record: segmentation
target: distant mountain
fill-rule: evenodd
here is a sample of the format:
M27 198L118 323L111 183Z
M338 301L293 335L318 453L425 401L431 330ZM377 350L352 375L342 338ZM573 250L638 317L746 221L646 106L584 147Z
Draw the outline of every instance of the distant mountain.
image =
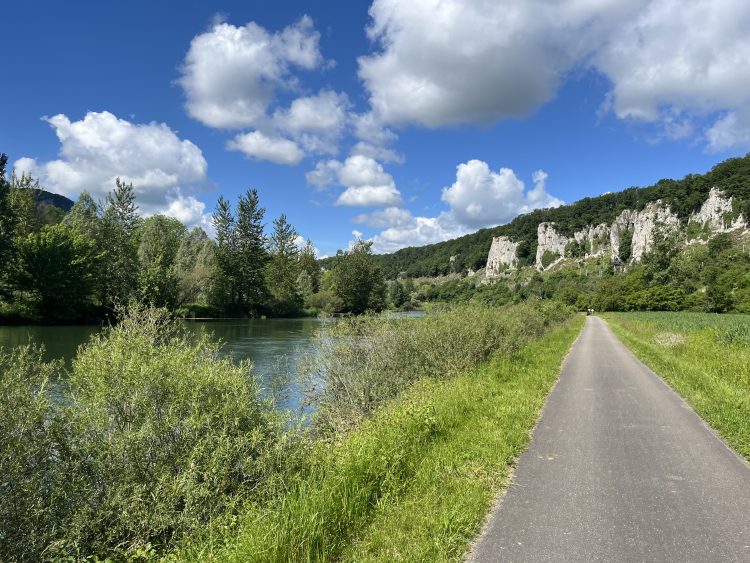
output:
M592 252L591 244L610 239L610 233L613 227L632 237L639 223L667 220L684 229L700 229L695 219L706 213L705 204L713 198L720 205L730 205L731 209L724 210L724 220L750 219L750 154L741 158L733 158L720 163L704 174L691 174L680 180L664 179L649 187L632 187L619 192L583 199L572 204L551 209L537 210L517 217L508 224L486 229L455 239L427 246L406 248L391 254L377 255L377 259L388 278L395 278L401 273L409 277L432 276L485 268L494 237L505 237L495 254L504 255L506 264L513 263L513 267L546 265L569 252L578 253L582 256ZM562 249L574 240L580 243L580 248ZM651 233L641 228L647 238ZM615 244L619 245L619 232Z
M53 193L40 189L35 189L37 204L41 206L47 205L49 206L53 206L67 213L71 209L74 204L74 202L68 198L62 195Z

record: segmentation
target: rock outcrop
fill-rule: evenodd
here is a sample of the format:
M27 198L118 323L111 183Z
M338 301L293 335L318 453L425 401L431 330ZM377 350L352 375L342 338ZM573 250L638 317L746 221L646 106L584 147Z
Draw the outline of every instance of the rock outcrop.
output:
M539 224L537 230L537 241L536 264L537 269L541 270L549 267L564 257L566 245L570 242L569 238L562 235L557 231L555 223L548 223L544 222ZM550 253L556 256L551 263L544 264L545 253Z
M709 233L728 232L745 226L745 220L741 214L735 215L733 207L733 201L732 197L726 198L721 190L714 186L710 191L708 199L704 202L699 212L692 215L689 221L701 225Z
M654 233L657 227L667 232L680 230L682 226L678 217L661 199L649 203L640 211L627 209L621 212L610 225L605 224L593 225L576 232L570 239L559 232L555 223L547 222L538 223L537 234L536 269L543 270L555 265L566 256L566 250L570 249L570 257L591 258L609 255L614 264L623 265L623 257L628 264L638 262L653 247ZM699 211L689 218L687 239L691 238L691 231L698 232L704 241L717 233L735 230L748 227L746 219L736 210L731 197L727 198L722 191L714 186ZM508 237L502 236L493 239L487 263L487 277L495 276L503 271L517 267L517 253L519 242L512 242ZM631 251L622 252L627 241ZM578 243L569 247L570 242Z
M643 255L651 249L653 242L653 233L654 229L657 225L669 232L679 228L679 219L672 211L659 200L647 204L643 210L637 213L633 223L633 230L631 262L639 262Z
M517 265L518 260L517 255L518 243L511 241L511 239L505 236L501 236L493 238L488 256L486 268L486 277L493 277L498 275L508 269L514 269Z
M595 226L590 226L586 229L574 233L574 239L579 245L583 245L585 252L585 257L588 258L598 257L607 254L610 250L609 238L610 236L610 227L603 223Z

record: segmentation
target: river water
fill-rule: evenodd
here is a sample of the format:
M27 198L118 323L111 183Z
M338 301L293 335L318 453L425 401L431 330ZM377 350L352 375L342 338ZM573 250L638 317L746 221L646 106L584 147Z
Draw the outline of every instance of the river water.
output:
M276 398L278 408L301 411L304 392L298 377L298 363L300 358L311 346L313 336L322 323L332 322L328 319L303 318L299 319L246 319L203 321L184 321L188 330L197 333L204 330L223 343L222 354L236 361L247 360L252 362L252 372L261 380L265 395ZM7 349L33 342L44 345L46 360L61 359L69 364L75 355L77 348L102 329L97 326L0 326L0 347Z
M276 400L278 409L290 410L300 413L310 411L303 404L305 393L298 376L300 358L311 348L313 335L324 323L336 321L331 319L304 318L300 319L243 319L200 321L184 321L187 329L197 333L203 329L223 343L222 354L236 361L247 360L252 361L252 373L260 379L265 396L271 396ZM61 359L70 364L79 346L87 342L90 337L102 329L97 326L0 326L0 347L7 349L33 342L44 345L46 360ZM420 317L423 312L395 313L399 316Z

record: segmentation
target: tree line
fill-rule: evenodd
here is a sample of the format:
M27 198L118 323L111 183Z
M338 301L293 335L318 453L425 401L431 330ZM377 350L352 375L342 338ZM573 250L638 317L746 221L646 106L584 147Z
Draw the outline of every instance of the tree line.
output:
M359 241L346 251L339 251L326 272L320 266L312 241L300 244L301 238L284 214L272 221L272 233L266 234L265 215L257 190L247 189L234 206L221 196L212 217L215 240L199 227L189 228L176 219L162 215L140 216L134 185L118 179L104 201L98 203L86 192L81 193L69 212L37 202L39 181L27 175L6 174L7 156L3 153L0 157L0 319L62 321L101 319L132 301L163 308L188 317L214 317L295 316L322 312L359 314L368 310L382 310L387 304L385 284L381 270L374 261L370 242Z

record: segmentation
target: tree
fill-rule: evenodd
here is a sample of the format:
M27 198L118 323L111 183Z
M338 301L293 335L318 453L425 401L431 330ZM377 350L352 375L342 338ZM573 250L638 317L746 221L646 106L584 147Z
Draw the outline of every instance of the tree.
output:
M268 258L266 250L266 240L263 230L263 218L266 210L260 206L257 190L251 189L239 198L236 226L236 253L237 281L240 311L255 316L267 301L268 293L265 278L265 268Z
M236 217L227 199L220 197L213 215L212 220L216 233L216 252L217 276L213 300L216 306L229 313L236 314L257 314L267 301L268 295L265 277L265 269L268 258L262 220L266 211L259 205L257 190L252 189L240 197Z
M15 219L10 202L10 184L6 178L6 166L8 158L6 154L0 154L0 289L2 289L3 283L8 274L8 266L11 262L13 238L13 234L15 227Z
M117 177L115 189L108 195L102 223L103 231L102 240L105 252L103 268L106 273L101 298L104 305L112 308L116 303L126 303L137 289L138 261L138 242L136 237L139 220L133 185L124 183Z
M216 233L216 257L217 275L212 294L212 300L215 306L224 311L237 310L239 306L238 290L236 277L237 271L235 265L237 250L237 246L235 226L235 218L228 200L220 196L212 217L212 223Z
M342 299L346 311L356 314L360 314L368 310L380 311L385 307L385 283L382 271L375 262L372 252L372 242L359 239L354 244L350 250L345 252L339 250L332 273L334 292Z
M391 283L390 290L390 300L393 307L399 309L407 300L406 294L402 283L398 280L396 280Z
M13 284L19 290L29 293L36 313L43 318L66 319L77 317L91 302L95 279L95 272L100 260L94 242L66 225L45 226L41 232L30 234L17 241L17 250L12 273Z
M185 230L184 225L178 220L160 215L155 215L145 220L140 230L138 256L140 268L139 273L139 296L142 301L153 306L172 308L176 306L178 298L178 286L175 262L178 249Z
M300 251L297 245L298 233L287 220L283 213L279 218L273 221L274 230L269 240L270 259L267 266L267 280L270 293L273 300L273 307L278 314L287 316L299 313L303 304L303 298L297 282L300 274L300 266L299 259Z
M307 239L305 246L301 250L299 256L299 263L300 269L306 272L310 278L312 284L313 294L321 290L321 269L316 256L316 251L311 240Z
M179 300L180 304L200 302L206 304L211 294L216 273L216 254L215 245L201 228L195 227L183 236L175 258L175 271L177 276Z

